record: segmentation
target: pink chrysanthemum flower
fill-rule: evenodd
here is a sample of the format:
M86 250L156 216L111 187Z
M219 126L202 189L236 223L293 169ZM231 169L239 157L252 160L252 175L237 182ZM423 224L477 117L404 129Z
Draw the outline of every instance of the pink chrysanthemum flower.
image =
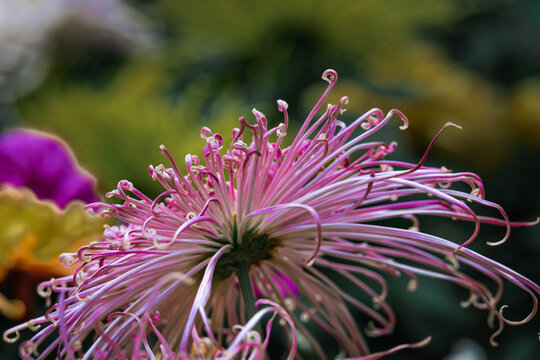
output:
M318 119L314 119L338 77L332 69L322 75L329 85L288 148L281 145L289 124L286 102L278 100L278 108L284 115L284 122L269 130L265 116L254 109L255 125L240 117L241 128L232 131L232 142L224 146L222 136L203 127L200 135L206 142L201 163L196 156L186 155L184 171L176 164L165 147L161 147L172 167L150 167L150 175L164 187L164 192L152 200L125 180L107 196L120 199L120 204L93 203L101 215L114 216L128 225L107 228L103 239L80 249L79 254L65 254L61 260L68 266L78 264L73 277L51 280L38 289L45 297L56 291L59 300L44 316L4 333L9 338L18 330L45 325L33 338L22 345L21 354L29 358L54 352L68 359L82 351L85 359L100 356L111 358L148 358L229 357L251 350L256 359L268 344L260 328L254 327L262 311L281 313L285 341L291 345L290 358L295 354L297 330L321 359L335 354L326 354L311 331L316 326L331 335L348 356L376 358L403 348L425 344L401 345L387 351L371 355L359 325L351 313L352 307L371 319L367 331L370 336L391 333L396 319L385 299L387 290L383 274L408 276L414 288L418 274L449 281L469 290L468 304L487 311L499 324L491 340L500 333L505 323L516 324L528 321L536 314L539 285L512 270L468 249L483 223L507 227L506 240L510 228L525 223L511 223L501 207L484 199L484 188L478 175L424 166L427 153L417 165L385 159L397 145L367 140L397 114L403 121L402 129L407 127L407 119L395 109L386 116L375 108L348 125L338 119L348 99L344 96L337 105L330 105ZM471 222L476 226L470 238L460 244L419 231L417 215L439 216ZM528 293L534 301L530 314L520 321L506 320L499 304L505 279ZM502 218L478 215L470 208L469 202L498 210ZM390 227L379 221L392 218L411 219L411 228ZM243 323L252 334L251 341L243 335L234 339L233 327ZM366 293L373 302L365 303L350 295L351 286ZM256 312L256 297L272 305ZM455 189L457 182L470 188L468 192ZM339 284L327 272L341 276ZM44 345L50 335L53 341Z

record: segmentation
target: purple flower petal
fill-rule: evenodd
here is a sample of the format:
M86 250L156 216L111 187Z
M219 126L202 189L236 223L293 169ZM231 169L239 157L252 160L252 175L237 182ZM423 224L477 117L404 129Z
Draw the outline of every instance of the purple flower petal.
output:
M71 200L81 200L86 203L98 201L99 197L94 193L94 180L90 175L79 168L69 148L59 139L50 135L30 130L18 129L4 133L0 138L0 183L7 183L19 187L28 187L41 199L51 199L60 207L64 209Z

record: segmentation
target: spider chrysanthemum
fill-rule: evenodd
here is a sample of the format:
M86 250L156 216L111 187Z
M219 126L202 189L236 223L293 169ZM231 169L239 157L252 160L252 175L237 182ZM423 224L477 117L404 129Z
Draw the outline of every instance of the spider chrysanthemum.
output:
M424 166L429 149L417 165L388 159L396 144L369 140L397 114L403 121L402 129L407 127L407 119L396 109L386 115L374 108L348 125L338 119L348 101L347 97L319 112L338 76L332 69L322 75L329 85L288 147L283 145L289 123L286 102L276 101L285 120L271 129L264 115L254 109L254 125L240 117L240 128L233 129L230 144L206 127L200 133L205 142L202 160L187 154L184 167L176 163L163 145L162 149L172 167L150 166L150 175L165 188L155 199L146 196L126 180L107 196L121 200L116 204L101 203L89 205L102 215L113 216L126 224L107 228L102 240L81 248L78 254L64 254L61 260L68 265L77 265L73 277L51 280L40 287L41 294L58 293L59 300L44 316L6 332L9 338L21 328L48 324L20 348L22 354L28 357L55 352L65 357L77 355L138 358L143 354L149 358L228 357L247 351L263 351L268 341L263 335L233 340L235 325L247 324L255 332L254 319L261 319L255 309L256 297L272 306L265 308L281 314L285 340L295 352L297 332L320 358L329 357L312 332L315 327L329 334L347 356L367 356L371 353L362 334L379 335L391 333L396 319L385 299L387 290L384 276L408 275L414 288L418 274L453 282L469 291L468 304L486 310L498 321L497 335L506 323L528 322L536 313L539 285L512 270L465 247L476 238L481 223L504 226L508 229L525 223L511 223L501 207L486 200L481 179L475 174ZM420 232L417 215L445 217L473 223L476 227L470 238L459 243ZM499 304L504 280L512 283L531 295L534 307L524 320L515 322L506 319ZM475 214L470 203L498 210L500 218ZM410 219L410 228L392 227L380 221L395 218ZM362 291L372 300L366 303L350 294ZM377 356L422 343L399 346ZM470 188L465 192L454 187L458 182Z

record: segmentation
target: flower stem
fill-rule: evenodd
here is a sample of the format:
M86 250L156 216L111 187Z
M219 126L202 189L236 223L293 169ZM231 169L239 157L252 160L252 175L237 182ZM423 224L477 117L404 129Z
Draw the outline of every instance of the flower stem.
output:
M252 284L251 279L249 273L249 268L248 264L244 262L240 262L236 268L236 272L239 282L240 287L245 304L247 313L247 318L248 320L255 315L255 303L256 301Z

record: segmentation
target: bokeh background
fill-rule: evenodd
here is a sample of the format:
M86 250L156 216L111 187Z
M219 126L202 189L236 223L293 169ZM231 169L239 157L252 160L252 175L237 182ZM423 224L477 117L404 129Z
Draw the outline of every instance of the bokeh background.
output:
M344 120L350 120L373 107L402 110L410 120L409 130L397 131L397 122L386 129L383 137L400 142L393 157L416 162L438 129L449 120L464 127L462 131L450 128L438 139L427 164L476 172L484 179L488 198L502 205L514 221L533 221L540 213L540 2L536 0L457 0L267 1L99 0L0 0L0 131L23 127L52 133L64 139L83 167L96 177L99 194L111 190L120 179L128 179L148 193L155 194L160 190L148 175L147 165L166 162L158 147L162 143L180 160L187 152L198 153L203 144L199 136L200 126L208 126L228 138L240 115L249 115L253 106L278 123L280 119L274 100L286 99L294 126L301 123L325 85L319 77L327 67L337 70L340 77L331 102L346 94L351 98ZM467 293L448 284L421 278L418 291L408 293L405 280L390 279L390 300L399 320L394 335L369 340L374 350L386 349L397 343L418 341L431 334L434 340L422 350L400 352L395 359L532 359L540 357L539 320L520 327L506 326L497 347L490 347L486 313L458 306ZM492 249L484 242L502 237L503 230L485 226L473 248L539 281L540 226L515 229L508 243ZM43 268L20 269L6 265L0 292L9 297L32 297L37 279L51 277ZM468 226L423 220L422 230L463 242L471 232ZM508 287L504 303L510 303L507 316L519 319L531 306L530 297ZM16 358L16 345L0 344L2 359ZM43 313L44 305L37 299L27 311L27 318ZM0 315L0 330L17 323ZM276 345L271 355L279 359L279 349Z

